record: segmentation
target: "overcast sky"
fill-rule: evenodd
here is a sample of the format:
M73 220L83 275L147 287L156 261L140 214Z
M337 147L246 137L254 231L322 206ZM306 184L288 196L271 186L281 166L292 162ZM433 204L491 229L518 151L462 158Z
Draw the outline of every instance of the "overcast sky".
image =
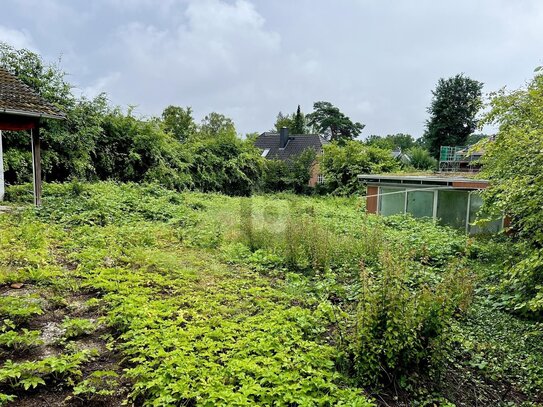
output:
M432 91L439 78L462 73L485 83L484 92L490 92L502 87L517 88L533 76L533 69L543 61L543 1L539 0L373 0L49 0L1 0L0 40L36 51L49 61L61 59L61 67L70 74L69 81L76 85L78 91L90 97L105 91L114 105L137 105L136 112L142 115L158 115L167 105L193 106L197 121L212 110L232 117L241 133L271 129L278 111L293 112L299 103L305 113L312 111L312 103L319 100L331 101L354 120L367 124L361 136L402 132L418 137L422 134Z

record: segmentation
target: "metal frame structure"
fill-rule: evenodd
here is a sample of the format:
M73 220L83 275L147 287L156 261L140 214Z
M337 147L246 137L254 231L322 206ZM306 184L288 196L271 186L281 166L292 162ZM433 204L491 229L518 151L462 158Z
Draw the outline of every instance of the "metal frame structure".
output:
M480 169L477 164L478 158L476 154L470 152L470 146L441 146L439 160L439 172L476 172Z

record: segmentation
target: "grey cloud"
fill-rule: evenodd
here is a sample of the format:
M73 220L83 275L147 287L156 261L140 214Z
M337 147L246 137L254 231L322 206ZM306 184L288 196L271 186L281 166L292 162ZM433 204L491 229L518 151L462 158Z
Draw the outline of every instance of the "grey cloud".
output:
M29 34L27 30L21 30L10 28L0 25L0 39L5 42L17 48L24 48L32 50L35 50L35 46L30 34Z
M270 128L278 111L292 112L299 103L307 113L316 100L328 100L337 105L355 120L367 124L362 135L406 132L421 136L432 89L439 78L462 72L484 82L486 92L506 85L513 88L520 86L533 74L533 68L541 63L543 44L543 3L536 0L509 1L503 0L418 1L322 0L184 0L98 0L94 2L59 0L5 0L0 37L17 46L33 46L47 58L53 60L63 55L63 65L83 93L94 94L105 90L115 104L138 104L138 112L145 115L159 114L167 104L191 105L199 118L213 110L232 116L240 132L262 131Z

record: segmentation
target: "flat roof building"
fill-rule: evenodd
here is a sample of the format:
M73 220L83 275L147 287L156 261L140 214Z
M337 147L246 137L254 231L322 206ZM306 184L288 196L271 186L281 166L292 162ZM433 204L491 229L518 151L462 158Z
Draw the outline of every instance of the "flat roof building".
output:
M417 218L431 218L442 224L462 229L471 234L496 232L503 228L503 219L487 222L483 225L474 225L478 213L483 203L480 191L488 187L488 181L457 176L414 176L392 175L360 175L358 180L367 186L367 194L366 209L368 213L373 213L385 216L397 214L409 214Z

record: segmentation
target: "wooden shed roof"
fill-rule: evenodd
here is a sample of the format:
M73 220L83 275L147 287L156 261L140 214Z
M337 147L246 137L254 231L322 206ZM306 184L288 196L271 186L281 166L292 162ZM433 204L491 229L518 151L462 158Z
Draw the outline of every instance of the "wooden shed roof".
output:
M66 116L51 104L38 95L35 91L25 84L14 75L10 73L5 69L0 66L0 115L2 113L29 117L62 119Z

